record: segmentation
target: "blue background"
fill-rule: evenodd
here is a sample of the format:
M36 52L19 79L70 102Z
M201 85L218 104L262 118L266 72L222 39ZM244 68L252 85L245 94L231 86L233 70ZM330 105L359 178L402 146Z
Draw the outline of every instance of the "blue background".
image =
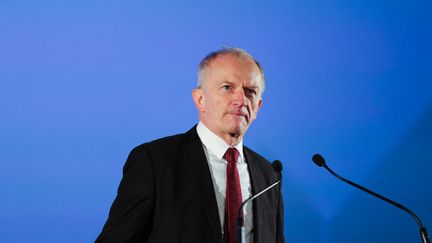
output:
M20 1L0 0L0 242L93 242L103 226L120 180L122 167L130 150L138 144L164 136L186 131L198 121L191 97L191 90L195 85L197 64L206 53L226 45L243 47L259 59L265 68L267 85L262 108L245 139L246 144L271 160L280 159L284 165L285 234L288 242L420 242L417 226L409 215L339 181L311 162L311 156L318 151L327 158L329 166L344 176L408 206L422 218L424 224L432 230L431 152L432 148L432 22L430 1L283 1L279 0L201 1L83 1Z

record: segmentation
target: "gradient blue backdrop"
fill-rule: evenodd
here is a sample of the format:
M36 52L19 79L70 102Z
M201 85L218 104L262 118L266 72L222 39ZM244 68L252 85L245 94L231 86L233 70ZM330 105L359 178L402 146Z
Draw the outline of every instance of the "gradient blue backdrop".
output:
M266 72L267 86L262 107L244 142L271 160L280 159L284 165L285 230L287 242L420 242L417 227L409 215L340 182L310 161L312 153L321 152L334 170L409 207L421 217L428 228L432 230L431 154L432 148L432 22L430 1L275 1L240 0L236 1L151 1L76 0L38 1L0 0L0 242L92 242L102 229L121 177L121 169L130 150L138 144L163 136L186 131L198 121L190 95L195 83L196 65L205 54L224 45L244 47L262 62Z

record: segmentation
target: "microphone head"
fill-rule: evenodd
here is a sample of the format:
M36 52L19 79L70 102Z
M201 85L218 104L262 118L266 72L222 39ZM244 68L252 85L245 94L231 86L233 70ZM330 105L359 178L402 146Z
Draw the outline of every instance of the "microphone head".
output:
M275 172L279 173L281 172L283 168L282 164L279 160L275 160L272 164L272 166Z
M314 154L312 158L312 161L318 166L323 167L321 166L325 165L326 162L324 158L319 154Z

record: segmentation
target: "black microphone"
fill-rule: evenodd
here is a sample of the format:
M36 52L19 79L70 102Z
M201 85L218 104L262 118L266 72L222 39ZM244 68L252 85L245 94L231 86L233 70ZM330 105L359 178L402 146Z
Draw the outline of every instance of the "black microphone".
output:
M244 201L243 202L240 207L238 215L236 232L237 230L237 243L242 243L243 241L243 231L244 231L242 215L244 205L260 196L261 195L272 188L281 183L281 172L283 168L282 164L279 160L275 160L272 164L273 169L278 175L278 180L273 183L267 187L261 190Z
M326 164L326 162L324 158L319 154L315 154L312 158L313 162L320 167L323 167L328 171L334 176L339 179L351 185L372 195L389 203L394 206L403 210L412 216L416 221L419 226L420 233L423 243L430 243L430 240L426 229L422 223L420 219L416 214L406 207L394 201L374 192L353 182L346 179L340 176L331 170Z

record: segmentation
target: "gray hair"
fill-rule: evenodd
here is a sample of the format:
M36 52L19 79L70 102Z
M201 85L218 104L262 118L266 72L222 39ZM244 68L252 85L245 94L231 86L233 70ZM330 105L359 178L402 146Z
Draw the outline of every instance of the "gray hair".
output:
M224 48L214 51L205 56L201 61L198 67L197 77L198 75L197 83L197 87L201 89L204 79L204 72L205 70L211 63L213 61L220 55L229 54L237 56L237 57L246 58L253 60L259 69L261 74L262 84L262 88L261 93L263 93L265 88L264 70L263 69L261 65L253 56L243 49L239 48L232 47L226 48L224 46Z

